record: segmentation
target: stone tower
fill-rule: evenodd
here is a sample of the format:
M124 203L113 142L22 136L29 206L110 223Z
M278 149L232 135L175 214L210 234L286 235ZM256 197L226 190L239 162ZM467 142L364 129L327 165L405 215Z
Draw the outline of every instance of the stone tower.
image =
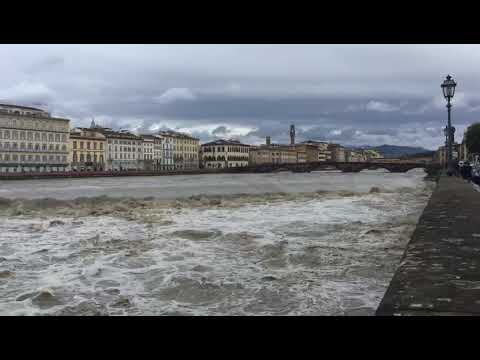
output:
M290 127L290 145L295 145L295 126L292 124Z

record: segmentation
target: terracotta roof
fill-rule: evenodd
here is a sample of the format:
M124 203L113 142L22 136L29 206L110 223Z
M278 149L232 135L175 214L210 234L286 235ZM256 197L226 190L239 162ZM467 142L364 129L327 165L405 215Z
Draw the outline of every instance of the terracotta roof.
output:
M249 145L240 143L238 140L228 140L220 139L214 141L202 144L201 146L223 145L234 145L247 146L251 146Z
M24 109L37 111L46 112L45 110L37 108L24 106L20 105L4 104L0 103L0 106L5 107L15 108L19 108Z

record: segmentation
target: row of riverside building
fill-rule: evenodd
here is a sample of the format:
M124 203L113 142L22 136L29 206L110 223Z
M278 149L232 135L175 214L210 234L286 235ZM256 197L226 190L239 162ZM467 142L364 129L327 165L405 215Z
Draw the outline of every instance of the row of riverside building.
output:
M214 169L219 168L243 167L251 165L310 162L319 161L357 162L374 160L383 157L375 150L349 150L338 144L315 141L307 141L296 144L294 125L290 129L291 144L273 144L268 136L265 144L257 146L243 144L236 140L217 140L200 145L199 139L177 131L161 131L156 134L137 135L126 130L117 131L96 125L93 119L90 128L71 128L69 119L53 117L47 112L37 108L13 105L0 104L0 172L53 172L76 171L124 171L128 170L169 171L194 170L200 168Z
M479 160L479 154L473 154L469 153L466 144L466 129L465 131L461 143L453 143L453 158L459 161L463 161L478 162ZM447 161L447 149L445 145L444 146L440 146L434 155L434 161L442 165L446 165Z

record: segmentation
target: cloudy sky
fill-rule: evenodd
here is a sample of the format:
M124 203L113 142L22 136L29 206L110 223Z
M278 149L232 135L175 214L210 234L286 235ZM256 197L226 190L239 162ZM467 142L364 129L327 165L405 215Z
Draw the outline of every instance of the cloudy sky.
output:
M295 123L299 140L312 139L333 141L348 145L374 145L389 144L419 146L434 149L444 142L442 129L446 121L446 109L439 85L449 72L458 83L452 117L458 139L467 125L480 120L480 46L476 45L0 45L0 64L2 71L0 86L0 101L42 107L56 115L72 119L72 126L89 126L92 117L103 126L133 130L146 133L168 128L188 132L204 141L216 138L236 138L249 143L261 143L268 134L274 142L287 142L289 125Z

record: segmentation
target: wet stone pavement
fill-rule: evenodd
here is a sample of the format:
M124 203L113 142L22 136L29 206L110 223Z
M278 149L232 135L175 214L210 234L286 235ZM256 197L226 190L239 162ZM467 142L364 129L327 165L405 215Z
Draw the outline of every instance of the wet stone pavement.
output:
M375 315L419 316L480 315L480 195L471 184L460 178L442 176L421 217L409 243L400 266L395 274Z

